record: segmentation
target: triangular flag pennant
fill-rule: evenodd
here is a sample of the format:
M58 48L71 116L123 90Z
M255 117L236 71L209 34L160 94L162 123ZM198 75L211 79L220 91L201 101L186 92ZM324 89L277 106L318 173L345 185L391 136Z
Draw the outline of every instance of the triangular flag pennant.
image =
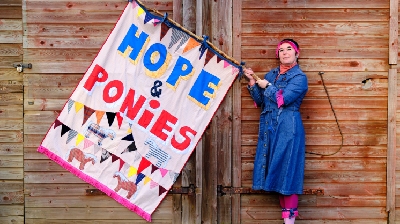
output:
M151 178L147 176L146 176L144 180L144 185L148 184L147 183L151 181Z
M150 182L150 189L154 189L153 188L158 186L158 183L157 183L152 180Z
M189 39L183 51L183 53L184 53L200 45L200 43L193 38L189 38Z
M83 120L82 125L86 123L87 119L95 112L95 110L90 108L91 107L87 107L85 104L84 109L84 116Z
M71 109L74 104L74 101L71 99L69 99L68 102L68 113L69 113Z
M139 173L137 177L136 182L135 184L138 185L145 176L144 174L140 173Z
M85 105L79 102L75 102L75 112L78 113L83 107Z
M168 172L168 170L161 168L159 169L162 176L162 177L166 177L165 176Z
M219 63L222 59L217 55L217 63Z
M172 33L171 40L169 44L169 49L174 45L180 41L180 42L175 50L175 52L185 43L189 40L190 36L187 34L177 29L172 29Z
M232 74L237 74L239 71L239 69L235 67L232 66Z
M85 138L84 141L84 145L83 149L85 149L92 146L93 145L95 144L91 141Z
M110 153L112 158L112 162L114 162L119 159L121 159L119 157L111 153Z
M166 192L167 190L163 187L160 185L159 186L159 196Z
M73 138L77 136L78 132L74 130L70 130L68 133L68 137L66 143L68 144Z
M134 9L137 5L136 1L132 1L132 8Z
M116 114L117 113L110 112L106 112L107 117L109 126L111 126L113 124Z
M171 174L170 178L171 177L173 183L175 183L176 180L179 175L179 173L176 173L171 171L170 176Z
M137 174L137 169L134 167L130 166L128 172L128 177L130 177Z
M54 123L54 129L59 126L63 124L57 119L56 119Z
M86 138L81 134L78 133L76 141L76 145L77 147L80 143L81 142Z
M67 126L63 124L62 123L61 137L71 129Z
M134 160L135 162L141 159L143 157L138 153L136 153L135 156Z
M143 8L139 6L138 9L137 17L138 15L138 17L145 12Z
M142 157L142 161L141 159L138 169L138 173L140 173L149 166L150 166L151 162L149 161L144 157Z
M155 171L159 169L158 167L152 164L151 174Z
M184 32L181 33L183 33L183 37L181 41L177 47L175 51L175 52L189 40L190 36Z
M104 111L95 111L97 120L97 124L99 124L102 118L105 113Z
M118 126L120 129L122 124L123 118L120 114L121 113L116 113L116 115L118 123Z
M206 55L205 61L204 65L206 65L209 61L215 54L209 49L208 48Z
M153 23L154 26L158 25L159 22L160 24L160 20L156 18L154 18Z
M125 163L125 160L124 162L121 158L120 161L119 171L121 171L121 169Z
M228 67L229 66L231 65L225 60L224 61L224 68Z
M98 150L99 152L101 148L102 149L101 147L96 144L93 144L93 142L91 143L94 145L93 150L94 154L97 154Z
M109 158L112 154L106 150L104 149L102 149L102 153L100 163L101 163Z
M137 149L136 144L135 146L135 142L132 142L125 150L124 149L122 153L121 151L121 154L126 153L133 152L131 151L136 151Z
M144 24L145 24L154 18L154 16L149 12L148 11L145 15Z
M170 28L170 27L165 24L166 23L161 23L161 28L160 37L160 41L162 40L167 33Z
M122 140L130 141L134 141L134 139L132 135L133 134L128 134L128 135L121 139Z

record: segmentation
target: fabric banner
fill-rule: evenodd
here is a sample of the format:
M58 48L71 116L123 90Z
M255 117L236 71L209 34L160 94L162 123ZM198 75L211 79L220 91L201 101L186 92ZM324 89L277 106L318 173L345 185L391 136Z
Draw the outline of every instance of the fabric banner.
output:
M171 188L233 82L237 77L240 67L226 58L204 41L200 41L194 36L164 17L151 13L140 3L134 1L127 4L120 18L96 57L71 95L58 117L49 129L38 150L83 180L91 184L148 221L151 221L151 215Z

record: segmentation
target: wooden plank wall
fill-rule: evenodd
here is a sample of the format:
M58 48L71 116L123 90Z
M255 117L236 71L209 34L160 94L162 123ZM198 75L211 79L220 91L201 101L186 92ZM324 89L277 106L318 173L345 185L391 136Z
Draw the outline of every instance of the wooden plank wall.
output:
M396 64L392 67L394 71L393 73L396 73L392 76L397 82L397 91L396 120L396 141L395 139L396 145L396 164L395 168L396 168L395 174L396 172L395 179L396 183L395 194L395 202L396 216L395 218L397 221L400 220L400 157L399 159L400 151L400 97L400 79L399 81L400 73L400 69L399 65L400 65L399 57L397 57ZM400 14L400 2L397 0L398 5L398 11L397 12L399 16ZM398 26L396 27L399 28L400 26L400 21L398 17L397 18ZM398 44L400 39L400 34L396 40ZM399 55L400 53L400 47L398 46L397 51ZM398 29L397 30L398 33Z
M295 223L313 224L318 223L387 223L386 200L386 175L388 68L389 1L374 0L370 1L353 0L349 1L342 0L327 2L310 0L288 1L273 0L269 1L245 0L242 3L242 50L241 55L244 62L261 76L278 64L273 55L277 42L286 37L293 38L299 42L301 50L299 63L309 78L309 91L301 108L301 112L306 130L306 151L329 154L338 150L341 144L341 138L326 94L318 72L324 72L323 77L344 136L344 145L339 152L331 156L306 155L305 189L324 189L324 195L300 195L299 208L300 216ZM242 88L242 186L250 187L252 183L252 174L260 110L254 107L243 80ZM254 223L258 222L281 223L279 202L276 195L242 195L241 223Z
M23 171L23 89L22 82L23 78L22 73L18 73L12 64L22 62L22 9L21 4L22 0L2 0L0 3L0 223L23 223L24 217Z
M386 200L387 207L386 211L388 212L388 223L396 223L396 183L397 143L397 118L396 120L397 108L398 89L397 84L397 65L399 49L398 40L399 30L398 32L399 14L399 0L390 0L389 32L389 41L388 45L389 55L388 61L390 67L388 73L388 118L387 125L388 123L387 148L387 202Z
M26 71L24 75L24 155L25 223L63 223L67 222L110 223L145 223L147 222L106 195L86 196L86 189L95 189L91 185L86 183L36 151L48 129L87 69L114 26L127 3L127 0L80 0L70 1L48 0L24 0L23 13L25 18L24 29L24 61L33 65L32 69ZM174 218L172 196L167 196L152 217L154 223L161 223L170 222ZM157 9L172 16L172 1L166 0L147 0L142 2L148 7Z

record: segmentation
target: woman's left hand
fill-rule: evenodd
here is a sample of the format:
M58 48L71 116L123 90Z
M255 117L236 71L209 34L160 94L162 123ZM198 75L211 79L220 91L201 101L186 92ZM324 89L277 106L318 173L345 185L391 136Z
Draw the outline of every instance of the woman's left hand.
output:
M264 79L260 80L256 81L256 83L257 83L259 87L264 88L266 88L268 86L269 82L267 80Z

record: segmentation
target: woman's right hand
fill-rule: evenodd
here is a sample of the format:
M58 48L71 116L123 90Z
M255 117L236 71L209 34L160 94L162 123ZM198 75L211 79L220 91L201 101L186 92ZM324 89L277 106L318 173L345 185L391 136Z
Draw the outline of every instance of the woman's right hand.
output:
M243 70L244 74L249 80L249 86L253 86L256 82L253 76L252 76L254 73L251 68L244 68Z

